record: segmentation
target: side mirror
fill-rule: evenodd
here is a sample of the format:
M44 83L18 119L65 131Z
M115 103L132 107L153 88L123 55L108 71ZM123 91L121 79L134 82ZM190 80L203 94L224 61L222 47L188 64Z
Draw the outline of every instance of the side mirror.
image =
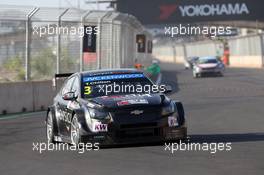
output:
M165 88L165 89L164 93L167 94L172 92L172 87L170 85L166 85Z
M73 101L77 99L78 96L75 95L75 92L68 92L64 94L63 94L62 98L65 100L69 101Z

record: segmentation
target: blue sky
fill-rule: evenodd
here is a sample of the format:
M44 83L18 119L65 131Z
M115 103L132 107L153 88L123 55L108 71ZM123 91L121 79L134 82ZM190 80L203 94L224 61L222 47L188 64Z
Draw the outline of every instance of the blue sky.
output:
M94 3L94 5L89 4L91 5L84 4L86 3L84 2L88 0L1 0L0 4L15 5L33 6L46 7L78 7L78 1L80 4L81 8L88 9L96 9L97 7ZM102 9L106 8L106 5L100 5L100 9Z

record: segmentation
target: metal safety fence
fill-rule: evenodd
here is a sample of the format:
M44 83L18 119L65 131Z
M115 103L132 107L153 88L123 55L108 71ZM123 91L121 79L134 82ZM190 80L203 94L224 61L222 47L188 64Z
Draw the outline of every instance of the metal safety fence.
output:
M151 63L151 53L146 50L143 52L138 52L136 36L140 34L144 34L146 38L146 43L152 40L151 36L144 28L136 18L130 15L121 13L114 11L89 11L77 9L65 8L48 8L28 7L1 5L0 8L0 81L13 81L36 80L51 79L55 73L62 73L96 69L111 68L132 67L135 61L138 60L143 64L147 65ZM88 37L93 37L96 29L95 39L90 38L84 41L85 31L89 33ZM95 40L95 43L88 43L89 47L86 51L85 48L87 44L83 42L92 42Z

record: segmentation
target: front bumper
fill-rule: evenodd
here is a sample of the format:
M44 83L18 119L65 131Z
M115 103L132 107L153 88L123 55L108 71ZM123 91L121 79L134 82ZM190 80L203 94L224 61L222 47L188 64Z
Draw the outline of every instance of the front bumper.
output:
M87 134L81 136L81 141L84 142L100 143L100 145L126 144L133 143L144 143L155 142L166 141L184 139L187 137L187 128L185 125L178 127L170 127L166 126L162 127L138 128L124 129L117 129L111 130L107 132L93 133L85 133Z
M209 69L200 69L195 71L196 73L201 74L209 74L212 73L210 74L217 73L223 73L224 71L224 69L218 68L211 68Z

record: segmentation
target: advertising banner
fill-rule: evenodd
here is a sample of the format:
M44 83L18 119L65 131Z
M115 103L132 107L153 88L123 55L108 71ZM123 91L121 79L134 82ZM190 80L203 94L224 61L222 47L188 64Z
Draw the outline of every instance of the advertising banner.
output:
M117 9L119 11L131 14L137 17L142 23L147 24L160 24L193 23L201 22L220 21L235 21L233 20L242 21L264 21L264 17L262 7L264 7L264 1L256 0L191 0L120 0L117 4Z

